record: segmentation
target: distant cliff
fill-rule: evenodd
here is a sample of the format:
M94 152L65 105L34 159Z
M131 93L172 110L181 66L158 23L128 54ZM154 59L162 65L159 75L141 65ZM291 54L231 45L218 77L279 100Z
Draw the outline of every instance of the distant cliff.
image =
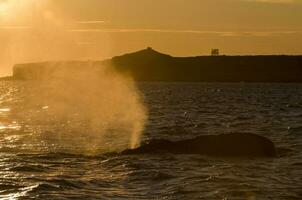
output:
M71 76L76 73L80 71L91 71L96 69L100 67L100 61L59 61L57 62L48 62L32 63L18 64L13 67L13 79L16 80L37 80L55 78L65 76Z
M92 67L96 68L102 65L106 65L111 67L122 73L129 74L137 81L180 81L225 82L302 82L302 56L281 56L275 55L261 56L208 56L186 57L174 57L160 53L148 47L147 49L133 53L115 57L109 60L92 62L60 62L36 63L17 65L14 68L14 79L38 79L42 77L47 77L50 72L62 68L75 68L88 70Z

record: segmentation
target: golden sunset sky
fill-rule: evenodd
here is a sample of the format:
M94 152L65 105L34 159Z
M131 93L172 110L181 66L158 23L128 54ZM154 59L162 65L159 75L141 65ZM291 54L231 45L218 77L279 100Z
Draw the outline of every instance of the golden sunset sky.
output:
M211 48L219 48L223 54L231 55L244 54L302 54L302 0L0 0L0 74L10 74L12 65L19 62L28 62L48 60L89 59L103 59L128 52L139 50L150 46L159 51L176 56L203 55L209 54Z

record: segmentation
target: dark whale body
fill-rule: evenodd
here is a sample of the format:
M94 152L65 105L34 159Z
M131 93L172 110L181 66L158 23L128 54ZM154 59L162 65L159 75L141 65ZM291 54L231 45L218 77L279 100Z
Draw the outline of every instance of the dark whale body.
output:
M183 154L199 154L212 156L233 157L276 157L276 151L274 143L267 138L255 134L245 133L233 133L231 134L214 135L210 135L200 136L192 139L177 141L171 141L162 139L156 140L152 140L147 144L141 146L135 149L129 149L122 152L124 154L158 154L162 153Z

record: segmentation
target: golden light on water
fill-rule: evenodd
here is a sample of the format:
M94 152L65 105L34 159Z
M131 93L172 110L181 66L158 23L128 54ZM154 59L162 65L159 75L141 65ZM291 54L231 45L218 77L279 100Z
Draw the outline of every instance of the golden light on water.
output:
M21 127L17 122L5 123L4 123L0 121L0 131L11 130L20 130L21 128Z
M0 123L0 131L5 130L11 129L15 130L19 130L21 127L19 125L15 124L11 124L7 125L3 124Z
M7 122L9 121L1 121L1 118L0 120L0 131L11 130L20 130L21 126L15 121ZM0 118L2 115L6 115L12 110L9 108L0 108Z
M0 114L5 112L9 112L10 110L10 108L0 108Z

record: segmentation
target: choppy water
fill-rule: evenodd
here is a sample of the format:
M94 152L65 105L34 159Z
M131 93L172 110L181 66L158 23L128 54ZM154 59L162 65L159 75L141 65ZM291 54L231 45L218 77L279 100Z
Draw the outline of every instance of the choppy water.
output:
M250 132L269 137L279 147L291 149L291 152L281 157L272 159L224 159L214 158L198 155L138 155L100 154L93 156L89 156L76 153L78 148L76 144L65 146L56 138L52 138L52 133L59 130L62 124L52 124L48 119L37 119L35 113L43 112L48 108L25 103L30 90L26 82L0 82L0 199L7 199L302 199L302 84L269 84L175 83L144 83L139 85L140 89L144 95L146 104L149 110L149 119L143 140L148 140L156 138L167 138L172 140L190 138L204 134L215 134L235 132Z

